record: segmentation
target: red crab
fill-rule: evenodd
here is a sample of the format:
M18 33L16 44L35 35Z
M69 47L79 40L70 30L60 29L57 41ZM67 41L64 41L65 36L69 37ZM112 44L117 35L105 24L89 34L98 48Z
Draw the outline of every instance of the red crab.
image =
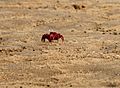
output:
M60 33L54 32L50 32L50 34L43 34L41 40L41 41L45 42L45 38L46 39L50 42L52 42L52 40L59 40L61 38L63 42L64 40L63 34L62 36Z

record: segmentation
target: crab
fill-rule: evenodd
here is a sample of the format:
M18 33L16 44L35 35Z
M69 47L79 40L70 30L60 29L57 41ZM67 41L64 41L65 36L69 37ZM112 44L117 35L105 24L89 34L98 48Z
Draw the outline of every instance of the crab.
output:
M59 34L61 33L53 32L48 33L50 34L43 34L41 40L41 41L45 42L45 38L46 39L50 42L54 41L52 40L57 40L57 42L60 38L61 39L63 43L64 39L63 35Z

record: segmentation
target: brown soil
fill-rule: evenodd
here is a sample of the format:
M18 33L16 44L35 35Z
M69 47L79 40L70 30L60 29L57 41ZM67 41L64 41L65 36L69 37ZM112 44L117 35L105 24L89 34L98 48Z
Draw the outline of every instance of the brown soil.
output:
M96 87L100 87L104 88L109 87L120 87L120 0L0 0L0 88L67 88ZM51 44L46 39L46 42L41 42L41 36L45 33L49 33L49 29L60 33L65 36L65 40L62 45L61 40L59 42L55 41Z

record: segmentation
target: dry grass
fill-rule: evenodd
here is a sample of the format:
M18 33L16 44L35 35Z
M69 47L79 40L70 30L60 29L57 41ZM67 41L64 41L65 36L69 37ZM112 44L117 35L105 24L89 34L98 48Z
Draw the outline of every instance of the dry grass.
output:
M55 88L66 88L73 87L71 88L82 87L103 87L101 88L110 87L120 87L120 25L120 3L118 0L114 0L114 2L110 2L109 0L94 1L96 0L85 0L87 1L81 0L74 1L64 0L59 1L53 0L21 0L23 1L17 0L13 1L13 0L9 1L5 0L0 0L0 88L48 88L46 87ZM61 41L57 42L55 41L51 44L47 41L44 43L40 41L43 33L49 33L49 30L53 30L60 33L64 35L65 39L64 44L61 43Z

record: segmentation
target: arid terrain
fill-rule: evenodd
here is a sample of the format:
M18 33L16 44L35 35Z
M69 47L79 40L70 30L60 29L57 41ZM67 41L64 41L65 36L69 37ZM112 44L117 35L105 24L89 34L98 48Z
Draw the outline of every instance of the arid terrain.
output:
M89 88L100 88L113 87L120 88L120 0L0 0L0 88L82 88L80 87ZM41 36L46 33L48 33L51 31L55 31L61 33L65 39L63 44L60 39L59 42L55 41L51 44L46 39L46 42L41 42Z

